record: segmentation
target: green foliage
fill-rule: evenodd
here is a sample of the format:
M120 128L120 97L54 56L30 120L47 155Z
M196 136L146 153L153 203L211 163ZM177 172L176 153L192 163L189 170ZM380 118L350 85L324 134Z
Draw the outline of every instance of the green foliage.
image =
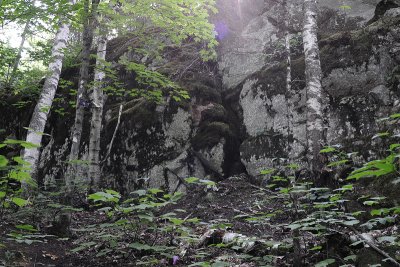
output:
M39 21L37 26L38 30L43 30L46 24L52 27L56 26L60 15L62 16L71 10L71 6L68 0L41 0L39 5L35 5L34 1L16 0L1 0L0 17L0 22L2 26L12 23L24 24L27 20L35 21Z
M182 88L177 84L162 74L156 71L149 70L144 64L140 64L133 62L129 61L125 58L122 58L119 63L130 73L135 76L135 79L138 85L138 88L134 88L129 92L128 92L130 96L137 97L143 97L157 102L161 102L163 98L163 91L167 91L174 100L178 102L182 100L190 98L186 90ZM112 89L108 89L108 91L112 91Z
M209 189L217 190L217 188L216 183L210 180L195 178L197 177L188 177L190 178L185 178L185 181L190 184L195 184L203 186L205 186Z
M0 61L0 88L4 86L9 81L12 69L12 66L15 60L17 53L16 49L11 47L5 43L1 41L0 42L0 56L1 54Z
M104 257L110 254L129 257L134 250L138 265L144 265L148 266L159 262L160 256L164 257L166 256L171 258L174 254L177 248L169 246L167 243L160 243L159 236L172 235L179 239L185 240L185 242L192 240L193 232L187 225L200 223L197 218L180 218L176 215L178 211L158 215L154 215L167 205L175 203L182 197L181 193L168 194L159 189L154 188L145 190L143 189L135 191L131 193L132 198L122 199L120 194L113 190L107 190L89 195L88 200L92 201L99 211L105 212L110 219L111 223L103 223L96 225L91 225L75 230L90 233L91 240L86 240L82 242L77 242L77 247L71 251L77 253L86 250L93 250L101 244L102 249L96 251L97 257ZM149 231L154 238L147 239L141 238L140 234L143 231ZM163 226L159 224L160 220L163 221Z
M209 21L209 14L217 12L214 0L190 0L186 1L176 0L158 0L153 2L143 1L126 1L122 2L119 9L110 9L107 4L100 5L99 10L106 16L112 18L107 24L109 30L116 29L120 35L130 32L134 29L136 38L147 44L147 49L145 49L145 54L153 57L158 55L166 45L165 40L169 40L173 45L179 45L190 38L193 41L202 45L202 49L200 55L206 60L216 58L215 47L217 44L214 34L214 27ZM111 1L111 5L115 5L117 1Z
M362 178L374 177L378 177L387 175L395 173L398 169L398 158L400 154L398 154L398 148L399 148L398 144L391 144L389 149L390 155L383 159L376 160L370 161L364 164L364 166L353 171L347 178L349 180L353 179L358 180Z
M118 203L121 197L119 193L115 191L111 190L107 190L104 192L99 192L92 194L91 193L88 197L88 200L92 200L95 202L99 202L97 201L104 202L111 202Z
M346 179L339 178L337 188L313 187L313 183L303 179L298 181L294 175L290 176L291 168L279 166L266 170L260 173L270 176L267 187L275 190L276 195L266 195L267 202L277 199L285 204L285 208L281 210L274 210L267 214L259 214L237 215L235 219L253 221L259 224L265 224L281 214L287 214L291 219L291 223L281 224L292 232L293 240L311 235L317 239L308 250L308 257L319 258L319 262L315 262L315 266L334 266L338 260L324 256L325 242L331 237L343 232L339 229L346 229L350 231L357 228L361 232L389 226L394 224L399 213L400 209L397 205L388 207L388 198L377 195L364 195L355 200L354 198L360 185L356 182L349 184L350 180L358 180L363 178L380 179L387 177L393 177L399 174L399 145L392 136L391 132L386 130L373 136L370 142L389 142L388 148L379 158L368 161L361 167L354 166L353 157L358 154L353 152L347 153L342 151L340 145L324 147L320 152L328 157L329 161L326 165L331 171L347 169L353 169ZM377 240L383 246L387 245L398 246L397 236L387 235ZM353 205L348 203L355 201L365 206L359 210L350 212L345 211L347 207ZM394 122L398 122L399 116L395 114L383 120L395 126ZM345 262L355 261L357 257L353 254L341 259ZM353 248L366 243L362 239L349 246ZM394 177L392 183L396 184Z
M71 5L69 0L41 0L39 4L33 0L2 0L0 10L0 22L6 37L9 32L15 32L24 29L26 39L25 43L22 47L22 58L18 58L17 53L18 48L11 47L11 45L15 46L16 44L12 42L7 43L3 42L0 43L0 54L2 55L0 61L0 93L7 94L20 94L34 99L38 96L40 88L40 82L46 74L46 66L49 61L51 47L53 42L51 37L57 30L60 20L71 11ZM14 73L14 65L19 62L18 67Z
M326 260L319 262L314 266L317 267L325 267L330 265L336 262L336 260L334 259L326 259Z
M22 190L20 186L22 184L26 184L34 187L36 186L35 182L31 179L29 171L30 171L29 163L25 162L21 157L13 157L11 160L0 154L0 219L7 213L17 208L21 208L30 204L31 202L21 197ZM0 144L0 149L4 148L8 146L12 147L19 146L25 148L31 148L38 147L33 144L24 141L8 139Z

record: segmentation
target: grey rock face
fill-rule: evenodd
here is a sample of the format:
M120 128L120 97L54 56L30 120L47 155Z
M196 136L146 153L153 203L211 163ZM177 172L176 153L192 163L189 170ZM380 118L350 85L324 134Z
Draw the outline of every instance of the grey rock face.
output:
M362 21L366 22L373 18L376 5L381 1L379 0L354 0L340 1L320 0L319 3L320 7L324 8L328 8L334 10L338 10L342 14L350 18L362 18Z
M285 13L283 7L276 1L265 1L264 9L260 8L260 4L249 0L238 1L239 5L236 10L247 6L247 9L253 9L252 15L258 10L263 10L263 13L255 17L248 21L248 17L240 18L236 11L230 14L225 14L224 21L236 31L231 31L226 39L220 41L222 46L220 54L219 67L222 77L224 86L229 89L235 87L248 76L267 66L271 66L277 63L275 58L280 51L283 45L282 36L283 20L285 20ZM331 31L344 30L350 27L360 27L373 18L376 5L380 0L357 0L339 1L323 0L319 2L320 11L324 14L320 17L321 23L320 27L325 31ZM301 30L302 20L302 6L301 1L289 1L291 11L292 29ZM235 16L237 20L242 21L243 27L235 27L235 22L232 22L232 16ZM355 26L348 26L353 22L357 22Z
M268 19L268 13L264 13L250 21L249 23L239 35L229 38L229 42L222 44L225 46L222 49L221 58L219 62L219 68L223 78L223 83L225 87L230 88L235 86L241 82L247 76L261 69L265 64L268 56L264 51L265 45L275 43L277 39L276 33L277 27Z
M348 149L362 149L363 143L352 144L355 137L372 135L377 129L376 119L395 112L395 103L399 102L398 85L392 86L387 82L396 70L396 65L400 62L397 54L400 35L398 31L399 22L395 9L387 10L382 22L377 22L369 26L364 25L374 17L375 6L380 1L348 1L340 5L347 5L352 7L341 10L338 3L331 1L320 1L320 9L335 13L334 19L338 21L345 15L347 20L355 19L353 24L334 25L321 21L321 36L330 32L320 43L322 65L324 74L323 85L328 106L326 128L329 145L339 144ZM223 77L224 85L234 91L240 92L239 103L242 120L246 130L245 139L240 148L242 161L248 173L255 176L259 175L260 170L273 167L278 159L283 158L303 164L302 158L306 150L306 114L304 84L304 58L296 52L298 44L294 44L292 57L293 63L292 96L290 100L294 105L294 112L292 113L293 135L288 137L287 128L289 124L284 82L285 66L278 60L282 50L275 44L282 42L282 30L277 27L273 28L267 24L259 23L254 32L263 31L273 35L272 39L265 38L263 51L271 51L270 57L278 61L266 61L262 67L259 60L245 62L228 51L221 58L220 67ZM238 68L225 71L227 65L243 66L247 66L245 73ZM267 10L261 17L272 18ZM280 80L270 81L273 76L281 76ZM250 22L244 31L255 26ZM231 42L231 47L240 42ZM240 37L244 40L245 35L241 33ZM353 31L348 33L345 27ZM296 11L292 16L297 16ZM260 41L258 48L262 46Z
M135 100L125 103L120 125L112 150L103 167L103 178L111 186L126 192L138 186L162 187L171 191L184 189L181 179L191 176L204 177L210 174L215 180L244 171L258 178L260 171L287 162L304 164L303 157L306 150L306 99L304 87L304 61L301 38L296 33L301 27L302 22L300 1L291 1L292 12L290 29L292 33L292 91L289 97L286 91L286 69L284 51L284 29L282 23L284 12L277 0L245 0L239 1L219 0L221 12L212 19L217 23L224 23L228 33L220 41L218 72L199 73L197 69L188 71L182 82L189 90L192 97L190 101L177 103L167 99L166 104L162 105ZM340 1L320 0L320 45L323 74L323 86L326 93L326 128L329 145L339 144L350 150L363 150L365 141L353 142L355 137L373 135L377 128L376 119L392 113L400 107L400 69L400 21L398 9L385 10L384 17L369 25L365 25L374 17L377 0L356 0ZM53 137L46 140L41 159L39 175L49 184L63 179L63 165L69 150L68 130L70 118L58 119L53 118L47 132L51 132ZM102 145L102 156L106 151L116 125L119 100L108 101L105 114ZM0 121L0 127L17 133L13 128L16 123L7 121L7 125ZM85 160L87 140L83 140L81 159ZM128 77L122 77L127 85L135 84ZM293 104L293 112L288 113L288 102ZM168 67L175 71L176 61ZM84 167L79 175L85 177ZM340 8L347 5L352 8ZM292 132L287 131L292 125Z

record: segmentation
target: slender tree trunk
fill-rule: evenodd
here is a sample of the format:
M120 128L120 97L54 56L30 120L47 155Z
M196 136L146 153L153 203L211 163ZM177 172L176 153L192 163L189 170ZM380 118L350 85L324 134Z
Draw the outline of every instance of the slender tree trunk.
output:
M68 167L65 179L67 190L71 191L74 185L75 175L78 168L78 163L76 163L79 157L79 151L83 126L84 114L85 107L90 105L87 95L87 89L89 77L90 51L92 45L94 32L97 9L100 0L93 0L91 10L89 11L90 0L85 0L85 11L86 17L84 25L84 30L82 39L83 45L81 56L82 60L80 70L80 76L77 95L76 110L73 133L72 134L72 143L69 158L70 163Z
M98 39L97 57L95 74L94 81L94 86L92 96L92 115L90 132L89 149L89 177L91 184L91 190L95 190L98 189L100 181L100 147L101 133L104 99L103 91L102 89L105 76L104 68L104 64L106 55L107 41L107 36L103 35Z
M317 36L317 24L316 20L317 16L317 4L316 0L304 0L304 11L305 17L304 21L303 38L305 58L306 89L307 99L307 131L308 153L308 159L310 167L314 174L320 174L323 166L322 158L319 153L325 142L323 123L323 94L321 82L322 73L321 68L319 50Z
M290 6L289 0L284 0L285 18L285 43L286 65L287 69L286 76L286 94L288 121L288 143L287 148L290 160L291 151L294 137L293 125L294 123L293 118L294 106L293 102L292 81L291 46L291 36L289 28L291 19ZM300 234L298 228L292 232L293 239L294 253L293 266L298 267L302 266L302 253L300 241ZM299 201L297 195L292 195L291 198L292 198L294 207L293 221L298 221L298 209ZM296 184L293 182L293 186Z
M21 36L21 41L18 50L16 58L14 62L13 67L9 80L8 85L12 85L13 82L15 78L16 73L18 69L22 55L22 54L26 40L27 34L28 36L31 20L29 18L24 27L24 29Z
M69 24L62 24L55 38L55 39L52 51L52 59L49 65L49 74L46 79L40 97L36 106L29 125L29 129L27 134L26 141L32 143L40 145L50 109L55 95L59 80L64 56L64 50L67 44L69 33ZM32 148L30 149L25 149L24 154L24 160L31 164L31 174L32 178L36 179L37 167L40 153L38 148Z
M290 45L291 35L289 30L290 22L290 7L289 0L284 0L284 7L286 15L285 16L285 43L286 65L286 94L287 110L288 130L287 128L288 136L288 140L287 149L290 159L290 154L293 137L293 96L292 87L291 52L291 43Z

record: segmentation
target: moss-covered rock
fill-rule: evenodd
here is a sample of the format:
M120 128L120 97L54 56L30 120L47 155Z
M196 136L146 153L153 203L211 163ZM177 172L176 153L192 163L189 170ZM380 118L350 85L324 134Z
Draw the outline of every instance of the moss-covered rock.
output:
M213 104L212 107L205 109L207 110L202 111L201 115L202 123L211 122L216 122L216 121L220 122L224 122L228 123L228 117L226 109L220 104Z
M198 150L207 148L211 148L220 142L221 138L229 138L233 136L233 133L228 123L220 122L212 122L206 124L200 128L196 135L191 139L192 147L196 150Z

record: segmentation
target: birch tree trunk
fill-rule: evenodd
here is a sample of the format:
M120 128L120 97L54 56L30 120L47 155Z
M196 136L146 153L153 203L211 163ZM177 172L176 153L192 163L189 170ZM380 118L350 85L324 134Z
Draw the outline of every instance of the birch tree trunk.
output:
M14 62L13 67L8 84L11 86L15 78L16 73L18 69L22 55L22 54L26 40L26 38L29 32L30 22L31 24L31 18L30 20L29 18L24 27L24 29L21 36L21 41L18 50L16 58Z
M39 99L34 111L29 125L29 129L27 134L26 141L35 144L40 145L50 109L56 92L61 72L64 55L64 50L66 47L69 35L69 24L62 24L56 35L52 51L52 59L49 65L49 74L46 79ZM23 159L31 164L31 175L33 179L36 179L37 167L40 153L38 148L32 148L28 149L25 149Z
M285 10L285 44L286 66L286 91L287 113L288 127L287 131L288 135L288 141L287 148L290 159L291 144L293 143L293 98L292 87L291 52L291 43L290 45L291 35L289 30L290 22L290 7L289 0L285 0L283 5Z
M80 68L80 77L79 81L76 105L76 111L73 131L72 134L72 141L69 159L70 164L68 166L65 178L65 182L67 187L67 191L71 192L74 185L75 175L79 164L76 162L79 158L79 150L81 142L85 107L90 106L87 95L87 89L89 77L90 53L91 45L92 47L94 28L94 22L96 18L97 8L100 0L93 0L92 3L91 11L89 11L90 0L85 0L85 13L87 16L84 26L84 30L82 39L83 45L81 56L82 60Z
M286 65L286 94L287 108L288 130L288 143L287 147L289 160L292 160L291 153L294 137L294 133L293 129L294 121L293 115L294 109L292 86L292 72L291 49L291 34L289 29L290 25L291 17L291 10L289 0L284 0L285 20L285 43ZM302 266L302 262L301 255L302 254L300 240L300 234L298 229L292 231L294 253L293 266L298 267ZM298 206L298 200L297 196L292 197L294 206L296 207ZM294 221L296 221L298 216L297 207L292 216Z
M98 41L97 56L95 73L94 82L94 86L92 96L92 113L90 133L89 148L89 177L91 185L91 190L97 190L100 182L100 147L101 133L104 99L103 91L102 89L105 76L104 68L104 64L106 55L107 41L107 35L102 35Z
M303 38L305 58L306 93L307 97L307 136L308 160L310 167L314 174L320 174L323 166L322 158L319 153L322 147L325 143L323 123L323 94L321 82L322 75L319 51L317 36L317 4L316 0L304 0L304 11L305 17L304 21Z

